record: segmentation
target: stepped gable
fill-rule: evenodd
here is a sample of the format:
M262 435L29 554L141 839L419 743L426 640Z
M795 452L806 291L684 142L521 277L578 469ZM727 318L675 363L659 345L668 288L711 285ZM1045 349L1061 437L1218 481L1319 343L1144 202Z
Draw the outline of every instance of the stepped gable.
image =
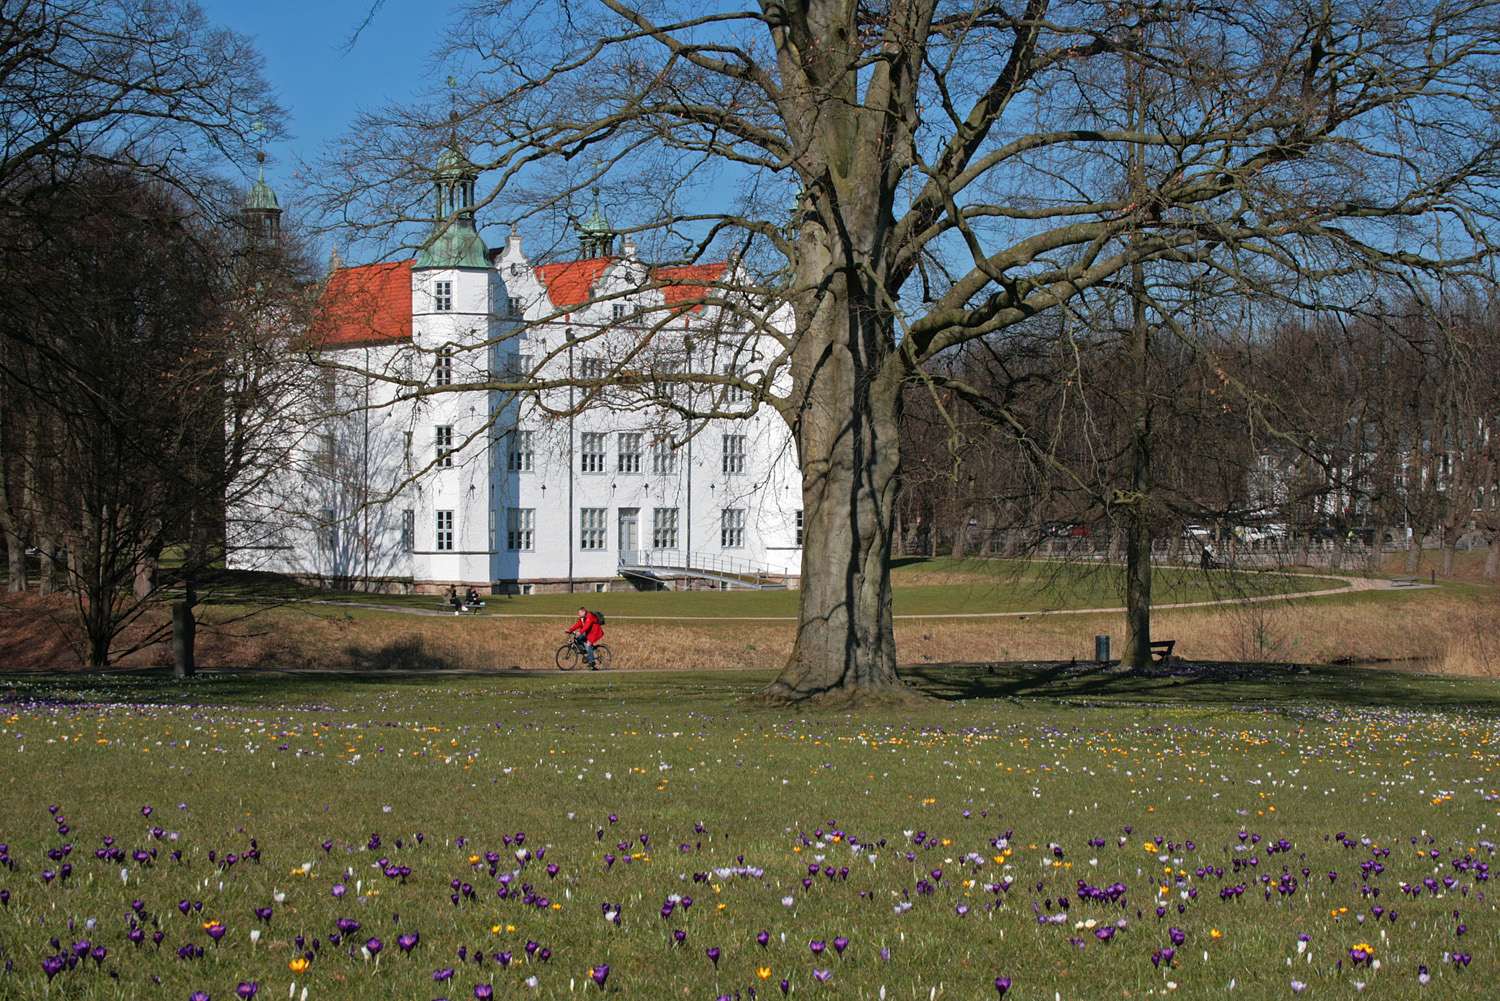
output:
M573 261L545 264L537 267L536 272L555 308L562 311L571 311L589 302L591 291L599 282L607 268L619 258L597 257ZM651 281L663 283L661 290L667 305L699 299L706 294L708 285L720 279L727 267L725 262L659 268L651 271ZM700 302L683 307L684 311L699 312L704 307Z
M330 277L311 332L312 340L324 349L337 349L406 342L412 339L412 300L411 269L416 261L406 260L338 269Z

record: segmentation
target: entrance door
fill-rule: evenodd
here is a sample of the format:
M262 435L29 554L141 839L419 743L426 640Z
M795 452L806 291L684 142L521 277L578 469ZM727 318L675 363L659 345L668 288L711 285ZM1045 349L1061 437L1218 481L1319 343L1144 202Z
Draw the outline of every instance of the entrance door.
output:
M639 548L639 508L620 508L618 512L618 548L620 552L636 552Z

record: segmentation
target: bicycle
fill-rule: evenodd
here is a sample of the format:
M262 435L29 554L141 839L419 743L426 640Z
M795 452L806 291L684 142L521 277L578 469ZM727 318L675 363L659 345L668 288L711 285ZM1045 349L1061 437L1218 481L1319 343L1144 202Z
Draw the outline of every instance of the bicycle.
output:
M577 634L573 634L568 642L559 647L555 656L557 667L563 671L571 671L581 663L587 664L587 656L583 641ZM601 643L594 645L595 665L594 670L609 670L611 662L611 653L608 646Z

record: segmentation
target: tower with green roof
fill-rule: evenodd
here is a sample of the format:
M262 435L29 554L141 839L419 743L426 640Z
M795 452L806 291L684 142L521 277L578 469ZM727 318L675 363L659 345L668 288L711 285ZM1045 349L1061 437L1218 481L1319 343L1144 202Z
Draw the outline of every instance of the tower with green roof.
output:
M247 229L249 242L254 246L265 247L279 246L281 241L281 209L275 192L266 182L264 174L265 153L257 153L257 160L260 166L258 180L246 196L241 211Z
M598 189L595 187L593 208L589 216L584 219L579 227L580 259L589 259L613 256L614 234L598 203Z
M434 171L435 220L433 233L419 253L416 268L489 268L487 250L477 231L474 209L475 190L479 171L456 146L451 146L440 156Z

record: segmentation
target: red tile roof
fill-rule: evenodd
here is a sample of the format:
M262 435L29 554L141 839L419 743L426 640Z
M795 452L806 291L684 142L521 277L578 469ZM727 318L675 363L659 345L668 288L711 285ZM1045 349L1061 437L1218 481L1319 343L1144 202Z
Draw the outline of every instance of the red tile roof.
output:
M725 262L662 268L653 273L653 280L668 284L662 289L665 303L669 305L687 300L700 299L708 293L707 285L719 280L727 267ZM693 312L701 311L704 305L700 302L685 308Z
M556 309L570 311L586 303L606 269L617 258L593 258L582 260L541 265L535 270ZM651 281L665 284L662 290L665 303L670 304L702 298L707 292L706 286L720 278L728 266L723 262L705 264L658 268L651 273ZM684 308L690 311L702 310L701 302Z
M330 276L312 332L313 340L327 349L333 349L410 341L412 334L411 260L343 268Z
M570 311L590 299L590 290L595 286L606 267L612 262L613 258L593 258L582 260L541 265L535 269L555 307L560 310Z

